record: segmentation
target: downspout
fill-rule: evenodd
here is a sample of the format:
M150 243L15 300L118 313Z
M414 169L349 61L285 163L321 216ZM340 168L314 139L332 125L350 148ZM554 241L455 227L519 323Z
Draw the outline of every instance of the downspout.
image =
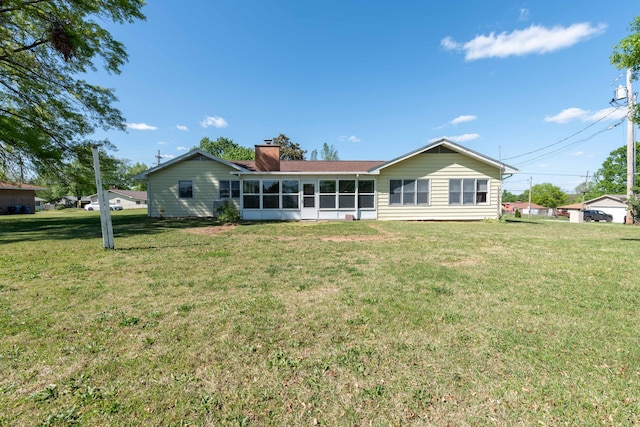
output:
M359 174L356 174L355 178L356 178L355 182L356 182L355 205L356 203L356 219L359 220L361 219L360 216L359 193Z

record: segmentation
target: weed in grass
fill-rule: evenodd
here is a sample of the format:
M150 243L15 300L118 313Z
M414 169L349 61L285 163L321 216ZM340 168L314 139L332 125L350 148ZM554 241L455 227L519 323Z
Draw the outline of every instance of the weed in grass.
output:
M186 315L190 312L195 309L196 305L194 304L188 303L184 303L177 306L177 312L181 315L185 316Z
M141 320L139 317L133 316L127 316L126 314L122 313L121 315L121 319L119 323L119 326L125 327L129 327L138 325L139 324Z
M38 402L42 402L58 398L59 392L57 384L50 384L42 390L34 393L30 396L33 401Z

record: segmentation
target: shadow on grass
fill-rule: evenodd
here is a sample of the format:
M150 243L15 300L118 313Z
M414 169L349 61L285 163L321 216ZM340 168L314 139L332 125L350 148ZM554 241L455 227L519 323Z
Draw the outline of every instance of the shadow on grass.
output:
M99 238L102 236L100 218L99 214L95 212L73 211L62 213L58 215L44 214L19 215L0 218L0 243L7 243L27 241L65 240ZM211 219L184 219L180 220L147 218L146 213L121 211L112 213L111 217L115 238L157 234L169 229L182 229L209 226L213 224Z

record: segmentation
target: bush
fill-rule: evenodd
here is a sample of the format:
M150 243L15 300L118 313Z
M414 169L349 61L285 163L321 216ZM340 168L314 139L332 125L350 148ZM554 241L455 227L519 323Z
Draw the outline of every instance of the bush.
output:
M522 215L519 209L516 208L515 213L515 217L517 218L521 218Z
M216 211L218 221L225 223L236 223L240 220L240 215L239 211L233 203L227 200L224 205L220 206Z

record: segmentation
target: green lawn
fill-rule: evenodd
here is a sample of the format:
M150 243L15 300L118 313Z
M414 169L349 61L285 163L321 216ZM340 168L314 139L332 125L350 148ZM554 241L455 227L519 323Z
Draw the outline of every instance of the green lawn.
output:
M640 425L640 228L604 223L575 224L547 221L449 223L403 222L259 223L220 228L205 220L176 221L147 219L144 212L113 212L116 251L103 250L98 213L72 210L0 218L0 426L63 425L361 426L413 425L498 426L529 425Z

